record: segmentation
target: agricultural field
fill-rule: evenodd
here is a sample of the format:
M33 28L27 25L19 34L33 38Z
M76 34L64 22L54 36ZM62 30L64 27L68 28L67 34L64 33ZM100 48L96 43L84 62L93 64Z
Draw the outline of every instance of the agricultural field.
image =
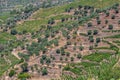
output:
M119 80L120 78L120 38L120 1L118 0L80 0L74 0L76 1L62 5L45 8L36 9L36 7L32 6L27 6L28 9L24 10L24 14L20 14L20 20L17 15L13 20L9 20L9 22L1 27L0 31L0 76L2 80L17 80L15 79L22 80ZM2 16L1 19L5 19L7 17ZM31 7L30 10L28 7Z

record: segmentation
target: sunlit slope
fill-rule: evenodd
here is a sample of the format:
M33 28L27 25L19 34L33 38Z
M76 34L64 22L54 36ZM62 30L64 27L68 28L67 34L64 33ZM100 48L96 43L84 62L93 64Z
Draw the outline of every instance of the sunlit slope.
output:
M17 25L16 30L18 30L20 32L24 31L24 30L28 32L33 32L38 30L42 27L40 26L43 25L47 24L48 20L51 18L59 19L63 17L69 17L72 15L62 14L66 11L65 10L71 7L78 7L78 5L86 5L95 6L97 8L104 8L109 6L117 2L120 2L119 0L101 0L103 1L97 0L75 0L75 2L74 2L60 6L43 9L41 9L37 11L26 21L22 23Z

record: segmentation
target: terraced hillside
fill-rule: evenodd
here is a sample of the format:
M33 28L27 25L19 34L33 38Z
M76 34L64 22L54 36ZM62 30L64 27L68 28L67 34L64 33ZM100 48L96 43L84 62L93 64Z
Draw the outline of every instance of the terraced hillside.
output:
M3 62L0 61L2 65L0 67L1 79L4 80L10 79L11 80L18 79L22 80L26 79L31 80L49 80L53 79L66 80L112 80L110 79L116 80L120 80L120 64L119 66L120 60L120 23L120 6L119 1L115 0L105 0L101 1L91 0L76 0L74 2L60 6L57 6L49 8L42 8L38 10L33 13L26 19L21 20L16 22L16 25L11 27L8 26L6 29L1 28L0 39L0 52L1 50L0 58ZM17 57L11 59L11 55L12 56ZM7 62L6 64L3 63Z
M11 20L15 19L15 21L20 19L21 17L20 16L22 15L22 18L29 15L26 15L29 14L30 16L31 12L30 14L29 11L33 12L35 12L33 11L37 9L32 10L33 7L38 9L41 8L46 8L54 6L62 5L68 3L75 1L73 0L61 0L63 1L59 0L51 0L53 1L47 0L1 0L0 3L0 14L1 12L0 17L0 26L3 24L7 24L5 23L9 22L9 18L10 20L13 19ZM27 14L26 13L27 11Z

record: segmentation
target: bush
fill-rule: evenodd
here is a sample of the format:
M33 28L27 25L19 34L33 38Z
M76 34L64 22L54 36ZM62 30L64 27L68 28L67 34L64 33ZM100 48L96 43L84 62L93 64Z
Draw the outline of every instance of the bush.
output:
M68 58L65 58L65 61L68 61Z
M112 15L111 19L115 19L115 15Z
M23 72L27 72L28 70L28 64L27 63L23 63L21 66Z
M106 12L106 17L108 17L110 13L108 12Z
M13 35L16 35L18 32L14 29L12 29L10 33Z
M1 44L0 45L0 52L2 52L5 48L5 46Z
M120 12L119 11L117 8L115 11L116 14Z
M30 78L30 75L27 73L20 73L18 76L18 78L22 80L25 79Z
M69 41L68 40L67 45L71 45L71 42Z
M60 61L64 60L62 59L64 58L60 57Z
M51 62L50 58L47 58L46 60L46 64L48 64L48 66Z
M44 64L44 61L41 57L40 62L42 64Z
M92 30L88 30L87 34L90 35L92 34Z
M81 9L82 7L82 5L80 5L79 4L78 9Z
M53 18L51 18L48 22L48 24L54 24L55 22Z
M84 48L85 47L81 46L78 48L82 51Z
M98 34L98 30L94 30L93 34L95 35Z
M61 22L64 22L65 20L65 18L63 18L62 17Z
M46 60L47 56L46 55L42 55L42 59L45 60Z
M89 38L90 42L94 42L94 40L93 36L89 36Z
M100 20L97 20L97 23L98 25L102 23L101 22Z
M81 53L77 54L77 58L79 59L83 56L80 54Z
M71 57L71 61L74 61L74 57Z
M91 46L90 45L89 50L93 50L93 46Z
M101 41L100 38L96 38L96 43L99 43Z
M13 70L11 70L9 74L9 77L15 76L14 75L16 72Z
M113 29L113 25L109 25L108 29L111 29L109 30Z
M70 39L71 38L68 34L67 37L67 39Z
M100 19L98 15L96 18L96 20L99 20Z
M120 20L119 19L118 24L120 24Z
M66 56L70 56L70 53L68 52L66 52Z
M109 23L108 22L108 20L105 20L105 24Z
M46 68L43 68L42 70L42 74L43 76L48 74L48 72Z
M60 45L57 43L59 43L57 39L56 41L55 39L54 44L56 46Z
M56 52L58 54L60 54L60 49L57 49Z
M88 23L88 27L92 27L92 23L90 23L92 22Z
M70 70L70 66L68 65L64 67L63 70L69 71Z

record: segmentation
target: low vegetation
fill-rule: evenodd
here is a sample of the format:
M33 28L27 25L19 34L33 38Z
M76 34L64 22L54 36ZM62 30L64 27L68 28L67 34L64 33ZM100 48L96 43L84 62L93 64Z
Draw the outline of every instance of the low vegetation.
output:
M50 2L41 6L41 9L39 5L29 4L23 8L14 10L10 12L11 16L8 20L9 15L1 19L0 18L1 23L0 32L0 74L2 80L6 78L3 76L8 76L8 79L17 79L24 80L28 79L32 80L36 79L42 80L51 79L72 80L109 80L113 79L118 80L120 79L120 72L118 69L120 68L119 64L120 52L120 44L119 37L120 27L120 22L119 17L120 19L119 1L115 0L103 0L99 1L91 0L74 0L74 2L70 2L73 0L69 0L69 2L61 3L57 6L50 4Z

